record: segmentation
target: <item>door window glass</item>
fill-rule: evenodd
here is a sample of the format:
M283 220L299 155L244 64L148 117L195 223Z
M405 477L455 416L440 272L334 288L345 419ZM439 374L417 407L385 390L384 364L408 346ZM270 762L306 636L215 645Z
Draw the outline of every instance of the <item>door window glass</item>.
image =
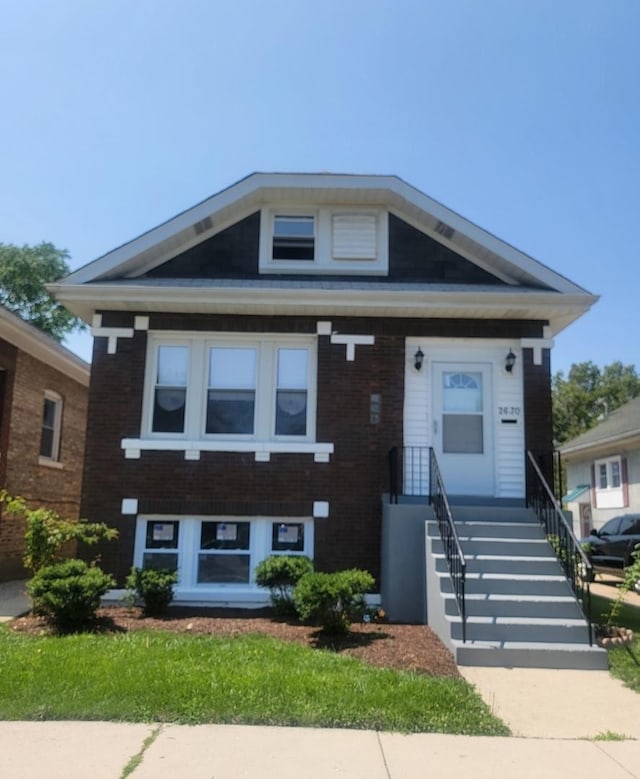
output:
M482 410L483 406L482 373L443 372L442 377L443 384L442 389L443 402L442 437L443 453L455 453L480 454L484 451Z

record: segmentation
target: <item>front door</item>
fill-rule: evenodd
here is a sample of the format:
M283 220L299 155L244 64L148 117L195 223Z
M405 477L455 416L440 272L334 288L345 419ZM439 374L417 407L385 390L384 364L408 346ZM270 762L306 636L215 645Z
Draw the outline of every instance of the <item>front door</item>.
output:
M432 441L447 493L454 495L494 495L494 461L491 416L492 398L491 375L491 365L486 363L458 363L434 362L433 367Z

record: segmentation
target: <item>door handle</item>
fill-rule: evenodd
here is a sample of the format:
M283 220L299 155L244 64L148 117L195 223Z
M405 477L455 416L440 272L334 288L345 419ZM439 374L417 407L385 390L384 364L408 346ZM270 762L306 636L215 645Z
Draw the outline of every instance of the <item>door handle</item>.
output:
M433 422L433 431L434 435L437 435L438 433L438 423L437 419L434 419Z

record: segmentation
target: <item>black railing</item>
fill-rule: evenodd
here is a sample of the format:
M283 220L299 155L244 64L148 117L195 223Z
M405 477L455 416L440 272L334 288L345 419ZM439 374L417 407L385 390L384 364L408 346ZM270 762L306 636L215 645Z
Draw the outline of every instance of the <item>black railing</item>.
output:
M391 503L398 503L398 495L422 496L427 497L429 493L429 447L393 447L389 453L389 494Z
M588 625L589 643L593 641L591 614L590 583L593 579L593 568L589 559L576 537L571 526L563 514L560 504L551 489L536 457L527 450L527 486L526 493L527 505L533 507L546 533L548 540L553 548L581 608Z
M466 575L466 561L459 540L453 519L441 474L433 448L429 448L429 484L430 488L429 501L433 508L443 545L448 568L451 578L462 625L462 641L466 642L466 610L465 597Z

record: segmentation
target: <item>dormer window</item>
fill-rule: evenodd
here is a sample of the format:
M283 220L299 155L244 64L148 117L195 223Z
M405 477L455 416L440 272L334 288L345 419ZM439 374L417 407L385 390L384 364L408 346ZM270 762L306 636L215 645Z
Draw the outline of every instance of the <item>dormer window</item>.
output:
M314 217L306 215L276 215L274 218L272 259L290 261L313 261L315 257L315 232Z
M259 259L259 272L266 274L319 275L348 275L381 276L388 274L388 213L383 209L371 207L357 208L353 206L325 205L314 208L286 203L273 208L263 207L261 214L261 225Z

